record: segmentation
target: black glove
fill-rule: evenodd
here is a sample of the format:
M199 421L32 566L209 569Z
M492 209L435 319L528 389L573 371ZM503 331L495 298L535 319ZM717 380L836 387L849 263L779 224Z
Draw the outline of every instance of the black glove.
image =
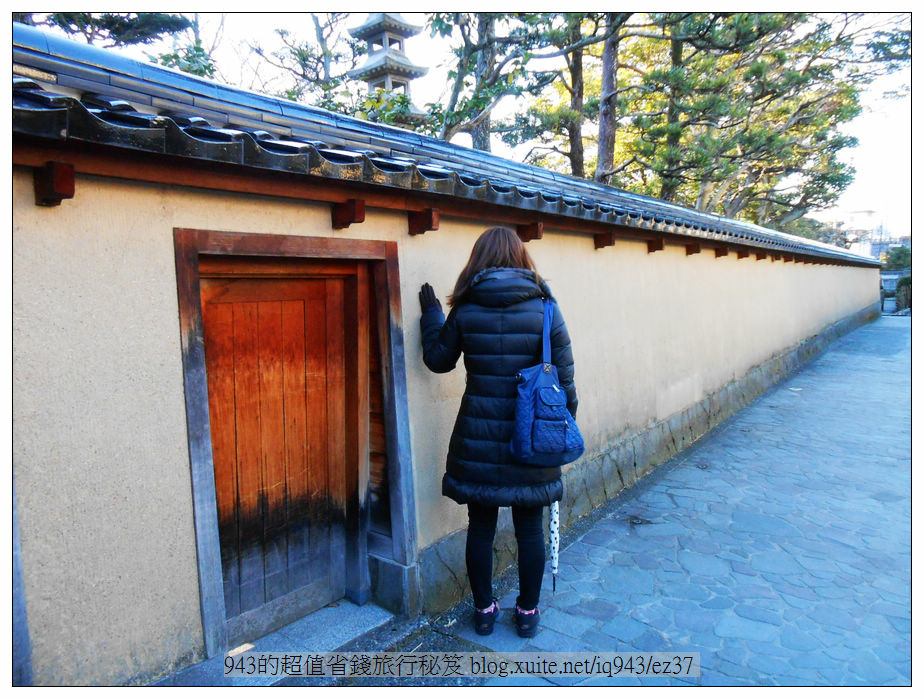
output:
M433 289L428 283L423 284L419 293L419 299L422 313L432 310L442 310L441 304L437 298Z

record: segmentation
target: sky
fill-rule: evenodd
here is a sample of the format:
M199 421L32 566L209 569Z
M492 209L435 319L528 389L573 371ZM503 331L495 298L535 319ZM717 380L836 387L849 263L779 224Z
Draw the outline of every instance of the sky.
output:
M892 99L882 97L882 93L899 86L903 82L910 85L910 68L901 73L883 78L864 95L864 112L846 125L844 132L859 139L859 146L849 150L844 160L854 166L856 172L854 181L841 196L836 207L819 213L814 217L826 221L844 221L848 227L874 229L881 224L896 237L911 234L912 177L911 98Z
M858 139L858 147L842 152L842 158L856 168L855 180L839 199L835 207L810 214L815 218L828 222L842 222L847 228L872 230L881 225L896 238L911 233L911 163L912 143L910 95L897 99L884 98L883 94L911 82L910 67L900 73L884 77L863 95L864 112L843 129ZM280 45L273 29L286 28L294 32L311 31L310 21L305 13L226 13L215 56L226 82L260 92L261 87L271 83L271 75L249 52L248 44L256 42L269 50ZM407 41L406 52L412 62L429 68L429 74L412 82L411 93L414 102L419 106L438 100L449 90L448 67L452 57L446 40L432 37L425 31ZM203 40L208 45L219 31L219 13L201 13L200 18ZM514 97L508 97L499 105L498 114L513 112L518 106ZM422 13L401 13L409 22L424 26L427 17ZM495 152L503 157L516 157L528 150L511 151L498 142ZM365 20L366 12L357 12L344 23L349 27L358 26ZM131 49L135 57L144 58L143 51L155 52L162 47ZM458 142L463 145L471 145L467 135L460 135Z

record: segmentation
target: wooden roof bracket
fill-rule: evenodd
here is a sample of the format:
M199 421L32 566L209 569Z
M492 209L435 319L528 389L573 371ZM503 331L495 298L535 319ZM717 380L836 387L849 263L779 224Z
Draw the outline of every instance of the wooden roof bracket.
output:
M728 246L719 246L714 249L714 253L716 258L726 256L728 255Z
M647 242L648 252L649 254L654 252L659 251L664 249L664 238L656 238L654 239L649 239Z
M440 214L439 209L433 208L427 208L420 211L408 211L408 231L409 235L419 235L429 231L433 231L438 230L440 222Z
M75 193L75 170L74 165L70 163L49 161L43 166L34 168L33 175L35 202L36 206L58 206L63 199L73 198Z
M543 224L541 221L538 221L527 224L517 224L517 234L524 243L534 240L542 238L543 230Z
M701 244L697 242L698 243L690 243L685 245L686 251L687 256L700 253L702 248L701 249Z
M747 259L749 256L749 251L745 250L738 250L737 253L737 259Z
M349 199L344 202L337 203L333 203L331 207L332 217L332 227L335 229L343 229L348 227L353 223L362 223L365 219L365 201L361 199Z
M617 236L613 230L609 232L599 233L594 234L594 249L600 249L606 247L615 245L615 243Z
M759 251L755 251L754 255L756 260L762 260L766 258L767 254L764 252Z

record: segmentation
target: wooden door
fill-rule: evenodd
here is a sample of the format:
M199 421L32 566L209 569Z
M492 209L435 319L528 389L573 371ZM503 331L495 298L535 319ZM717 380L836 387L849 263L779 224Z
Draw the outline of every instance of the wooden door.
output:
M200 282L210 418L226 613L228 618L278 617L277 627L344 595L349 511L347 489L355 480L356 462L350 462L349 445L355 442L347 412L354 404L348 392L355 383L346 376L347 366L354 364L356 332L348 324L356 315L344 306L355 297L355 276L209 278L207 267ZM258 626L263 632L273 624L265 618Z

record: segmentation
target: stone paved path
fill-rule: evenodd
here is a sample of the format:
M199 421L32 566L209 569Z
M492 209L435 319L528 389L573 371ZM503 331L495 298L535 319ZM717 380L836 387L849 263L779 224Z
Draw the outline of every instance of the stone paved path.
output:
M452 629L458 638L496 650L603 651L699 651L703 673L696 683L707 685L910 685L911 668L910 577L911 562L910 525L910 318L885 317L842 338L802 371L784 381L625 494L610 514L562 552L557 594L551 595L548 577L542 599L543 630L528 642L515 635L510 621L515 592L501 600L505 613L492 637L479 637L463 622ZM657 677L583 681L587 684L678 684ZM530 678L532 685L576 684L576 679ZM524 684L518 680L492 680L487 684Z

